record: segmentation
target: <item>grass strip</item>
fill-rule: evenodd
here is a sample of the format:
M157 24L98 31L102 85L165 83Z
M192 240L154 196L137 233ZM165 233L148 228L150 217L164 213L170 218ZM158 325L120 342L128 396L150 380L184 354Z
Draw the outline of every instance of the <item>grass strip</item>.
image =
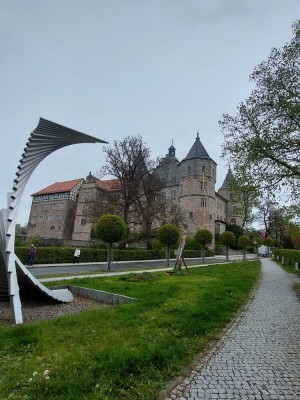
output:
M209 342L217 338L221 329L228 324L241 306L246 300L259 275L260 265L258 261L245 262L217 265L191 269L189 275L181 276L170 276L162 272L155 273L131 274L115 277L87 278L75 279L66 283L123 294L140 299L136 303L117 305L109 308L97 309L70 316L65 316L52 320L24 324L20 326L0 327L0 377L1 399L72 400L115 400L119 399L142 400L155 400L168 381L178 375L191 361L195 355L205 350Z

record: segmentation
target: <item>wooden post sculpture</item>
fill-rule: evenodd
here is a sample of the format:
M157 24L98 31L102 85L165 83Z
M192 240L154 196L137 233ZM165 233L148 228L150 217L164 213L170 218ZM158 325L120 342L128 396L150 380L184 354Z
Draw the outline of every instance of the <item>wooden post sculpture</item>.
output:
M180 241L180 243L177 252L176 260L175 265L173 271L176 275L181 275L183 274L181 266L182 266L183 263L185 267L187 272L188 272L188 269L185 261L182 255L185 244L185 240L183 237Z
M27 296L37 299L50 299L57 302L70 302L73 298L71 292L66 289L56 290L50 290L40 283L27 269L17 257L14 252L15 236L15 228L18 210L21 198L28 180L38 164L46 157L53 152L66 146L79 143L108 143L104 141L63 126L41 118L35 130L31 134L21 157L11 193L8 193L8 201L7 208L0 210L0 298L9 297L11 312L14 323L19 324L23 322L22 309L20 296Z

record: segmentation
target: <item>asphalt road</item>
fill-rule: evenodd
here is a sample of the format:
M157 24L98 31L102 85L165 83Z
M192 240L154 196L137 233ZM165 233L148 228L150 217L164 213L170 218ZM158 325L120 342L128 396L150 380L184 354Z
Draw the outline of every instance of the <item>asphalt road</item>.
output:
M69 274L107 271L107 262L100 262L98 263L84 263L74 264L70 263L66 264L37 265L32 267L27 267L30 272L35 276ZM125 261L113 262L112 267L112 271L120 271L133 269L141 269L145 268L149 269L153 268L166 267L165 260L144 260L142 261ZM218 256L216 257L209 257L205 258L205 264L225 261L225 256ZM202 264L202 258L185 259L188 266L193 265ZM243 256L236 255L229 258L232 260L241 259ZM170 267L175 266L175 259L170 259ZM254 258L254 255L248 255L247 258Z

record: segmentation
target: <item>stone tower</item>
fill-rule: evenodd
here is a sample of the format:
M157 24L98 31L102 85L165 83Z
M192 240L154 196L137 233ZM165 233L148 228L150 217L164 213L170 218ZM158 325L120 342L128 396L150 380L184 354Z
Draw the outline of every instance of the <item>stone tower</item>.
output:
M226 176L224 181L222 185L217 192L226 200L226 222L229 224L235 224L243 227L243 219L241 215L241 210L243 206L242 201L241 195L239 193L235 193L230 190L230 182L234 180L233 174L230 168L229 168Z
M179 166L179 194L178 198L180 207L186 216L188 221L186 235L193 236L199 228L203 228L208 229L213 232L215 231L215 217L212 210L214 210L216 201L215 196L216 172L217 164L211 159L200 140L198 132L197 136L193 145L185 158L181 162Z

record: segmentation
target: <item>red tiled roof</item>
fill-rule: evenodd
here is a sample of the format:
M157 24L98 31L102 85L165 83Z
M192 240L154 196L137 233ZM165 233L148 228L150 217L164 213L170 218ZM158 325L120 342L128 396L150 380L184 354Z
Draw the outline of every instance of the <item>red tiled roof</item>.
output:
M60 193L68 192L74 188L82 179L78 179L61 182L57 182L37 192L32 194L32 196L43 195L47 194Z
M105 180L101 180L97 179L96 182L97 187L102 190L109 191L117 191L121 189L121 184L119 180L117 179Z

